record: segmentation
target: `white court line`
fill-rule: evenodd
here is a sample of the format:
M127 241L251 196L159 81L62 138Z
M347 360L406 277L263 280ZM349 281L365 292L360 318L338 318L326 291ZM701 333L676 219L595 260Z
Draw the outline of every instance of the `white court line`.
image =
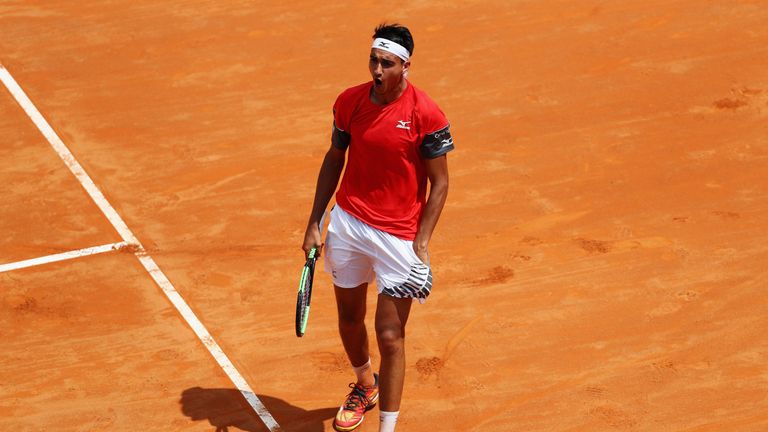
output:
M282 430L278 424L251 388L207 330L154 261L147 253L145 249L88 175L73 155L4 66L0 63L0 79L37 127L96 204L126 243L137 245L136 256L144 267L192 329L220 366L270 431L276 432Z
M106 252L115 251L128 245L128 242L120 242L76 250L60 253L37 258L10 263L0 265L0 273L56 262L83 257Z

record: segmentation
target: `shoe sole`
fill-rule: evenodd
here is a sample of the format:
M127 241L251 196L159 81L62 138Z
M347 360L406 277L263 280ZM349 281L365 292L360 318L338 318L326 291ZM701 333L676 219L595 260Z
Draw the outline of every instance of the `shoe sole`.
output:
M363 415L358 423L352 426L342 427L337 425L334 418L333 427L335 431L342 432L349 432L354 430L360 426L364 420L365 416ZM378 398L378 393L375 400L370 404L366 407L365 412L372 410L376 406Z

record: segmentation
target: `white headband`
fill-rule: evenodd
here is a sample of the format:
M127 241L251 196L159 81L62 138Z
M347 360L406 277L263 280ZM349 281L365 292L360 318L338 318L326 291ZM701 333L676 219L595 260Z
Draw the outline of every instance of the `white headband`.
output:
M401 58L405 62L409 61L410 55L409 51L405 47L390 40L382 38L377 38L373 41L372 48L380 49L391 53Z

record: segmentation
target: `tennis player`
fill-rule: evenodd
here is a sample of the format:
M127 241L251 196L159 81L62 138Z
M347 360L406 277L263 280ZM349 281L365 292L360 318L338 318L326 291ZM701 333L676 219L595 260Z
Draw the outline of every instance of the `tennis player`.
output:
M432 289L432 274L429 260L428 245L446 200L449 180L446 153L454 149L448 121L436 103L407 80L415 43L410 32L405 26L382 24L375 29L369 60L370 81L347 89L338 96L333 108L334 119L331 143L320 169L314 201L303 244L305 254L313 247L321 248L321 235L317 225L337 186L346 161L346 166L331 214L324 254L325 270L332 275L338 312L338 324L342 342L357 379L334 419L334 429L341 431L352 431L360 425L366 412L380 402L380 432L393 432L399 413L405 373L405 329L413 300L425 301ZM379 372L375 374L370 362L368 334L365 323L367 287L375 279L378 293L375 321L375 329L381 361Z

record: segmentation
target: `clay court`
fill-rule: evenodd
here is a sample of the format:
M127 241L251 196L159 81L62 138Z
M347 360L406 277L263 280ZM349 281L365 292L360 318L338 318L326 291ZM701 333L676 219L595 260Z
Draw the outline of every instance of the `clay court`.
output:
M372 29L383 20L409 25L416 41L410 80L437 101L451 121L456 150L448 155L452 188L431 246L436 285L427 304L414 306L409 324L406 386L398 431L768 431L768 318L765 295L768 254L768 1L471 1L456 3L393 0L387 3L114 1L108 2L0 2L0 183L0 431L327 431L353 376L338 339L331 278L318 271L308 331L302 340L294 336L295 294L304 255L300 248L320 163L330 143L331 107L339 91L370 79L366 66ZM63 157L9 84L13 79L73 157ZM100 204L70 168L80 165L102 196ZM377 431L377 411L371 411L360 432Z

